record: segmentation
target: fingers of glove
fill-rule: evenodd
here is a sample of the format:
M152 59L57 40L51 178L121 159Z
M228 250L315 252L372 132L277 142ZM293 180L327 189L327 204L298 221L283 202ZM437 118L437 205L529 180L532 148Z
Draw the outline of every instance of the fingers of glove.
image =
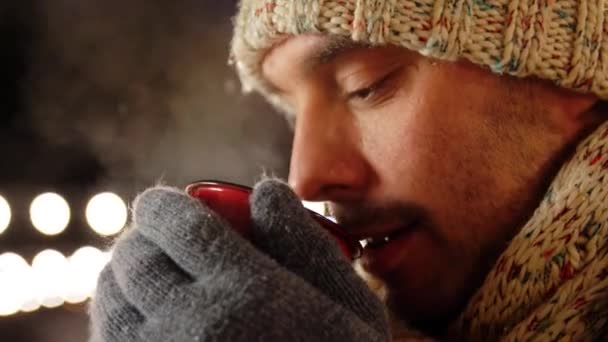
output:
M144 326L142 334L148 341L249 341L253 338L258 341L388 341L388 335L380 333L361 320L354 314L332 300L301 278L285 270L275 263L273 268L263 270L247 277L234 273L224 273L221 278L214 278L212 284L198 282L193 286L203 286L208 292L209 296L202 300L193 301L190 306L181 308L178 312L151 320L151 324Z
M332 299L356 313L361 319L375 326L382 326L382 322L386 319L383 305L378 298L355 272L350 264L340 251L337 244L329 234L315 222L288 185L280 181L269 179L256 184L251 197L251 203L254 226L255 243L284 266L323 291Z
M135 307L130 304L116 281L115 277L110 265L106 265L99 276L95 295L89 307L89 312L91 323L91 337L90 341L117 342L136 341L139 328L144 321L144 317Z
M253 249L250 243L233 231L226 222L208 208L178 189L163 187L158 187L147 190L139 196L134 203L134 221L141 234L157 245L184 270L194 278L202 276L212 268L218 267L219 263L236 262L242 259L241 251L245 248Z
M316 274L316 270L307 268L313 263L329 259L331 263L349 264L347 260L342 254L337 243L328 232L321 228L314 220L288 185L279 180L268 179L260 182L256 185L250 198L254 231L255 243L262 246L265 252L269 253L282 264L294 271L304 272L303 276L307 277L306 271L312 271ZM317 256L322 256L324 260L318 260Z
M125 233L115 245L112 259L110 264L117 282L128 301L132 303L144 315L148 317L154 313L169 299L179 294L180 289L187 284L192 282L192 278L187 274L156 245L143 236L136 228Z

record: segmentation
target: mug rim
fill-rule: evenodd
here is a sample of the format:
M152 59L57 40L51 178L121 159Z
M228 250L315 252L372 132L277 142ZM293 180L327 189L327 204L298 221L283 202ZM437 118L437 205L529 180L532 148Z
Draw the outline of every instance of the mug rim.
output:
M315 217L323 220L323 222L327 223L331 232L337 235L345 241L350 246L353 251L352 260L355 260L361 257L362 253L362 247L360 242L356 240L341 228L339 224L320 214L307 208L305 208L309 213ZM190 190L198 186L213 186L226 187L249 194L253 191L253 188L248 186L225 181L211 180L201 180L192 182L187 185L185 189L186 193L190 195Z

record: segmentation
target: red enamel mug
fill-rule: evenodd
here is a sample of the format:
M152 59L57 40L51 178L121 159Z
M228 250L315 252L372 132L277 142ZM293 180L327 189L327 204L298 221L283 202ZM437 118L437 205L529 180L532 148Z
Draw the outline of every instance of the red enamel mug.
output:
M197 199L228 221L234 229L238 231L243 237L250 238L251 230L251 216L249 203L249 199L252 189L248 187L225 182L211 181L201 181L190 184L186 188L186 193L192 197ZM352 260L358 258L361 253L361 246L358 241L349 236L340 226L327 218L317 213L307 209L310 214L316 222L330 233L332 237L336 239L341 250L348 259Z

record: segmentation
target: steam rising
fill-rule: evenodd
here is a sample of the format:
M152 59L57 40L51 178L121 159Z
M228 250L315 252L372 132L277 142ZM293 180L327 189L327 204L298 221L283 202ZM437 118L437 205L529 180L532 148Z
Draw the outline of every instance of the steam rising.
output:
M35 36L31 57L32 63L27 83L28 108L40 133L52 144L78 144L93 151L106 169L107 178L99 181L145 186L161 179L170 184L180 185L203 178L213 178L251 184L263 170L270 170L285 176L290 137L284 121L255 97L242 97L234 71L226 64L231 31L230 17L235 9L232 1L199 1L189 0L169 1L117 0L73 1L38 1Z

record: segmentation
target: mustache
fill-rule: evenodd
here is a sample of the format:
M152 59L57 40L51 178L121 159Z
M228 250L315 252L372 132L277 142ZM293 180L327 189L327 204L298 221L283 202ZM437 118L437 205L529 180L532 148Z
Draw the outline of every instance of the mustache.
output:
M346 231L353 232L373 224L388 222L398 222L408 223L428 221L429 216L427 211L421 206L411 203L394 202L378 203L361 203L353 204L333 203L328 203L327 208L329 212L335 219Z

